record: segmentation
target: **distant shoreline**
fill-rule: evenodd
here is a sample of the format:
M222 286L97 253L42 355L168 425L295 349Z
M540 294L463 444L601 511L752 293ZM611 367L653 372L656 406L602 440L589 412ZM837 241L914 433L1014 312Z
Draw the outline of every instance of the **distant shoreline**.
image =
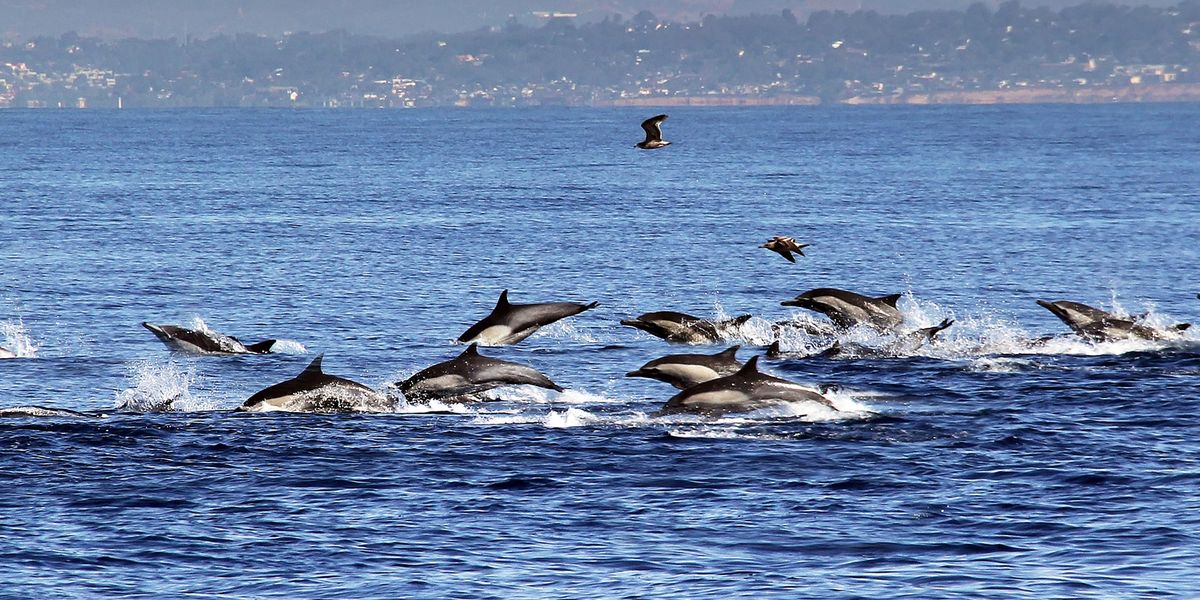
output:
M1061 104L1189 103L1200 103L1200 83L1173 83L1075 88L1047 88L1031 87L991 90L953 90L885 95L857 96L827 102L818 96L790 94L767 96L733 95L687 95L585 100L545 99L515 106L475 105L465 99L453 104L424 105L413 107L326 107L309 105L246 107L231 106L226 108L328 109L416 110L434 108L485 108L489 109L557 107L630 108L824 106L1006 105ZM13 106L0 104L0 110L123 110L114 106ZM149 108L161 109L216 108L208 105L178 105L158 107L126 107L126 109Z
M994 90L957 90L872 96L857 96L833 102L824 102L820 97L794 95L766 97L722 95L645 97L595 101L590 106L600 107L765 106L812 106L826 104L859 105L984 105L1007 104L1076 104L1200 102L1200 84L1178 83L1174 84L1142 84L1117 87L1061 88L1029 88Z

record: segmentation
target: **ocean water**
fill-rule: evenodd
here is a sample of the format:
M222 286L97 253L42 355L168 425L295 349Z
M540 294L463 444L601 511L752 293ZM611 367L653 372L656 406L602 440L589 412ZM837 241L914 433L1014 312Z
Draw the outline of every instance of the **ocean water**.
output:
M1034 300L1075 300L1166 324L1200 320L1200 105L674 109L664 127L668 149L637 151L645 110L372 111L1 111L0 128L0 344L21 358L0 361L0 406L40 405L104 415L0 418L0 598L182 597L711 598L742 597L951 598L1190 598L1200 586L1200 332L1171 343L1089 343L1065 337L1035 348L1027 340L1068 330ZM794 407L716 418L653 415L676 390L659 382L622 376L652 358L683 351L712 352L740 342L740 359L764 352L774 320L813 318L779 303L816 286L899 294L908 327L956 321L934 344L894 358L802 358L828 342L790 332L780 341L798 356L760 362L765 371L800 382L833 385L836 410ZM293 376L323 352L325 370L379 388L462 351L452 340L490 310L504 288L514 302L599 301L601 307L553 325L514 347L484 348L483 353L536 366L568 391L511 388L495 403L460 406L400 405L394 413L337 415L231 412L255 391ZM723 344L675 347L617 322L656 309L707 316L756 315ZM171 353L139 324L143 321L207 327L247 340L284 339L270 356L192 357ZM757 246L777 234L813 244L795 265ZM138 413L173 398L172 413ZM841 340L871 343L871 334L854 330Z

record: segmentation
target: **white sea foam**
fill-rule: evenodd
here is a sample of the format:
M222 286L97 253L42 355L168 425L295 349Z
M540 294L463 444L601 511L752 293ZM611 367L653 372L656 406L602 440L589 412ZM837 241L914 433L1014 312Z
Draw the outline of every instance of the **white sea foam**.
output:
M468 403L446 403L436 400L431 400L427 402L410 402L399 396L400 399L395 403L394 412L401 414L433 414L442 413L465 414L476 414L478 411L474 409L472 405Z
M37 358L38 347L32 339L23 321L19 319L15 321L0 321L0 337L3 341L0 346L10 351L18 358Z

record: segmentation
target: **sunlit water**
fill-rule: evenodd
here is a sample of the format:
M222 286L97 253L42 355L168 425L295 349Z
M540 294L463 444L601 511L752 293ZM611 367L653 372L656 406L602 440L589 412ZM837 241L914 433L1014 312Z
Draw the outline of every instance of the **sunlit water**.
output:
M1169 324L1200 319L1200 106L677 109L664 127L669 149L634 150L645 111L600 110L359 112L218 111L142 112L0 111L0 344L21 358L0 361L0 406L38 405L104 414L0 419L0 534L4 597L623 597L1192 597L1200 581L1200 333L1172 343L1086 343L1069 337L1031 348L1028 339L1067 331L1036 299L1072 299ZM720 418L653 415L675 389L623 374L660 355L684 351L617 322L650 310L679 310L703 316L756 315L726 342L743 344L741 359L764 351L776 320L812 319L778 303L823 285L879 295L899 292L909 328L956 320L935 344L895 358L803 358L829 342L789 331L780 342L797 357L760 363L766 371L801 382L830 386L834 407L792 405ZM380 388L462 351L451 341L489 310L505 287L514 302L599 300L601 307L547 328L514 348L484 348L484 354L533 364L569 391L515 388L482 405L400 404L392 415L241 414L229 412L257 390L296 374L321 352L326 370ZM278 337L277 354L228 357L173 356L140 322L208 327L250 342ZM795 265L757 246L777 234L814 244ZM876 333L855 329L842 342L877 344ZM136 415L167 402L175 412Z

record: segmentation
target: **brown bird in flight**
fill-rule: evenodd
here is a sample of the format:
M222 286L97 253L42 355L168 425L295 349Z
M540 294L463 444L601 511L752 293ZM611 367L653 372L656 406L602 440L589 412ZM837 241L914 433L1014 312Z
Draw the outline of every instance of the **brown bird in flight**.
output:
M794 252L802 256L805 256L802 249L811 245L809 244L798 244L794 238L782 236L776 236L760 247L768 249L779 254L792 263L797 262L791 253Z
M645 130L646 134L645 140L636 144L637 147L643 149L654 149L669 145L672 143L664 140L663 141L660 124L668 118L666 114L662 114L650 118L644 121L640 126Z

